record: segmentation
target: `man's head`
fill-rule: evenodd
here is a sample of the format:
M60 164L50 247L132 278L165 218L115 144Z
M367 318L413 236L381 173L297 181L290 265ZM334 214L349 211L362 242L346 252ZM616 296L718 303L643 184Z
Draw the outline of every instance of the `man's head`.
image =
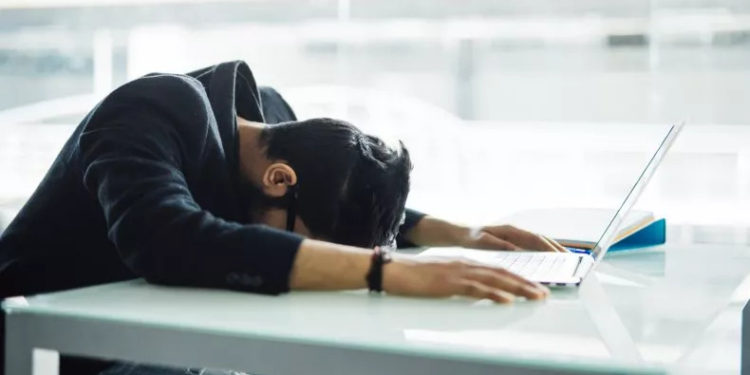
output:
M302 221L312 237L334 242L365 247L388 244L394 238L402 219L406 200L409 190L409 176L412 166L408 152L401 143L398 148L391 148L378 138L365 134L349 123L334 119L320 118L297 122L289 122L266 126L261 130L258 142L267 161L253 183L253 206L263 212L255 212L261 215L270 210L287 210L290 200L289 194L295 194L294 205L297 217Z

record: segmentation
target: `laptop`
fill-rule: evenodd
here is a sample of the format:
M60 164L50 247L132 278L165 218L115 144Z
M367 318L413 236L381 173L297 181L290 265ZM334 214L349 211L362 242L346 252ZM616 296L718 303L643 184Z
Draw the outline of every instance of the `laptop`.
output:
M531 251L494 251L453 248L431 248L424 251L418 256L441 257L454 257L458 256L483 263L501 267L520 275L532 281L551 286L579 286L584 279L603 258L614 239L624 218L628 213L639 197L685 124L671 126L657 149L624 199L592 250L584 253L579 252L563 253Z

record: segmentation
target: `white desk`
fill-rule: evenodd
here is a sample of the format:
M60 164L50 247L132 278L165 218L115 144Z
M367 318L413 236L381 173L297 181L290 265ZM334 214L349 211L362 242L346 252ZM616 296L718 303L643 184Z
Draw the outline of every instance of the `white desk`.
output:
M595 277L589 278L579 290L556 290L546 302L522 302L509 306L459 299L437 300L400 298L391 296L369 296L362 292L297 292L275 298L234 292L158 287L137 280L6 301L7 320L6 375L31 374L32 348L46 348L65 353L170 365L233 368L269 375L298 374L446 374L527 373L738 373L740 360L740 312L749 293L750 248L719 246L666 246L635 252L610 254Z

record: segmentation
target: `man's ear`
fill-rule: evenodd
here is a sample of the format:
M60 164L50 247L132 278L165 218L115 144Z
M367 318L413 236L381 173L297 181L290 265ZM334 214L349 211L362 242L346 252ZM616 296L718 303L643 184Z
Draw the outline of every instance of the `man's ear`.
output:
M278 162L272 164L266 168L261 180L263 192L272 197L282 197L286 194L289 187L297 184L297 177L296 172L287 164Z

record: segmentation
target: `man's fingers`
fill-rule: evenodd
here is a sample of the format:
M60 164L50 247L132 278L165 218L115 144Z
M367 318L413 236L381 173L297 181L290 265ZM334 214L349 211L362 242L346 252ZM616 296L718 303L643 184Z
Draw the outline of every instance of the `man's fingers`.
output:
M519 282L542 289L548 293L550 291L546 287L538 283L529 280L523 277L504 268L500 267L492 266L470 259L462 259L462 263L470 267L469 272L472 272L472 270L485 270L493 273L497 273L503 276L508 277Z
M536 287L539 287L540 285L529 280L519 275L508 270L503 268L484 265L480 265L474 268L491 272L514 280L521 283Z
M531 250L557 252L562 251L545 237L510 225L495 227L487 227L482 230L493 238L486 241L492 241L499 240L513 245L513 249L499 248L505 250L519 250L524 249Z
M493 267L486 267L493 271L502 275L506 277L509 277L515 280L535 288L542 291L545 295L549 295L550 291L547 287L541 284L527 279L519 275L508 270L503 268Z
M506 250L511 251L520 250L520 248L511 242L502 239L490 233L486 232L481 232L478 237L476 241L477 248L493 250Z
M555 242L545 236L541 235L537 236L544 242L545 246L544 246L543 250L547 251L558 252L565 252L567 251L558 244L557 243L557 247Z
M511 303L515 298L513 295L503 291L486 285L478 281L468 279L462 281L460 287L461 289L459 294L478 299L489 299L495 302L502 303Z
M568 252L570 251L561 245L556 241L548 237L544 236L543 236L546 240L552 244L559 252Z
M526 297L528 299L537 299L544 298L548 292L545 288L511 273L501 269L488 269L476 268L470 277L484 284L518 296Z
M530 232L519 230L518 235L523 237L525 243L530 245L529 248L531 250L543 251L556 252L560 252L565 250L561 247L555 246L555 242L542 235L537 234Z

